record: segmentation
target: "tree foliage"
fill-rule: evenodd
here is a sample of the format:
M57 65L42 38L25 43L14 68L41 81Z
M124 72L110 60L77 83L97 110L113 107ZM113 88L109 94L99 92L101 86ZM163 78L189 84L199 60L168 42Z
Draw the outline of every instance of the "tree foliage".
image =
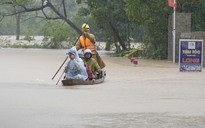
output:
M168 14L170 10L169 9L167 5L167 1L155 0L126 0L126 11L128 16L131 21L135 23L136 26L142 26L144 27L146 31L146 35L143 42L144 42L145 49L147 54L147 57L153 58L164 59L167 57L167 53L168 27Z
M83 22L88 22L92 30L99 40L103 41L106 39L108 45L113 42L117 49L117 51L126 50L130 47L130 37L138 36L139 39L143 38L143 42L147 57L152 58L163 59L167 59L168 24L168 17L172 12L172 8L168 6L167 0L161 1L163 0L68 0L70 1L62 0L0 0L0 34L14 34L15 32L13 29L15 22L15 15L21 12L21 24L24 24L22 28L22 33L39 34L43 34L46 36L54 36L53 41L56 42L66 40L68 36L72 37L74 38L70 38L73 42L81 31L79 28ZM192 31L205 31L205 0L177 0L177 12L192 13ZM53 22L47 21L48 20L58 20ZM36 31L34 29L38 27L41 28ZM80 7L78 13L76 13L79 7ZM11 16L13 17L6 17Z
M6 11L0 12L1 19L2 19L7 16L12 16L21 13L35 12L36 14L35 18L36 17L49 20L56 20L60 19L64 21L76 31L76 32L81 33L81 31L70 19L70 17L68 17L68 12L69 8L66 7L73 7L71 6L66 6L67 1L63 0L24 0L1 0L0 3L0 7L8 8L9 11ZM17 11L12 11L12 7L18 8L15 10ZM71 1L74 2L73 0Z
M0 15L1 23L0 21L1 34L16 34L15 31L15 18L16 14L21 14L20 24L22 24L21 30L21 34L24 35L29 36L27 37L34 35L43 35L51 37L53 37L52 40L53 46L57 46L58 47L60 41L62 41L67 40L69 36L73 36L73 38L69 38L69 42L73 42L74 39L77 38L77 33L79 33L82 31L72 22L71 21L78 10L77 5L74 0L64 1L66 0L0 0ZM75 31L71 30L74 29Z
M126 0L126 11L129 18L132 22L134 22L136 26L143 26L146 30L146 35L144 39L144 42L146 50L147 56L151 58L166 59L167 57L167 50L168 32L167 28L168 24L168 15L172 13L172 8L167 6L168 5L167 1L155 0ZM192 14L192 31L205 30L205 1L203 0L177 0L177 12L193 13Z
M203 0L178 0L177 3L177 12L192 13L192 31L205 31L205 1Z
M129 21L125 11L125 1L123 0L105 0L101 1L97 0L77 0L78 4L79 3L85 2L88 6L88 8L82 8L81 10L81 14L88 14L92 15L93 18L98 27L103 31L106 36L107 40L107 42L114 42L116 47L120 49L121 46L122 50L127 50L127 45L129 45L128 40L129 36L129 31L131 31L131 24ZM120 46L120 48L118 45L118 41Z

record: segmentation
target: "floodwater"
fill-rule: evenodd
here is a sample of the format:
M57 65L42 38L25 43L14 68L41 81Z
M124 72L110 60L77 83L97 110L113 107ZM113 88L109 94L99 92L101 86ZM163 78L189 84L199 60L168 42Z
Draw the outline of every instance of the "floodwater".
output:
M0 48L0 128L126 128L205 128L205 71L194 73L180 73L178 69L178 65L167 61L140 60L137 66L131 64L127 58L108 57L104 52L100 52L106 64L107 77L104 83L97 85L62 86L60 82L57 86L56 83L60 76L62 69L58 74L53 81L51 79L66 57L66 50L25 49L6 49Z

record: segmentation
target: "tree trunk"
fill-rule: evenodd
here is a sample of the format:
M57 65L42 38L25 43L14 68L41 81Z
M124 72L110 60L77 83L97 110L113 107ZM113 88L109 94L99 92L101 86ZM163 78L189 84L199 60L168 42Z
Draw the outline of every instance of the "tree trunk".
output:
M131 46L130 41L131 43L130 38L130 23L128 23L127 30L128 34L127 32L127 41L128 41L127 45L130 50L130 44Z
M124 43L120 37L119 34L112 24L109 22L110 26L113 31L114 35L119 42L119 43L122 47L123 50L127 50L127 49Z
M72 22L66 17L61 14L52 4L49 0L48 3L48 5L59 17L72 27L77 33L81 34L81 29L80 29Z
M16 40L19 40L20 36L20 22L21 14L19 13L17 14L16 15Z

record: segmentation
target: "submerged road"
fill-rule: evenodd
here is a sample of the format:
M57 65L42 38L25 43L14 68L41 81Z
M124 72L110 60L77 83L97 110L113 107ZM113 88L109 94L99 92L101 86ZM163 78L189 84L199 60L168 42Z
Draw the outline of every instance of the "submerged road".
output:
M139 64L135 66L130 63L128 59L124 58L110 57L102 53L101 54L106 64L107 77L104 83L98 85L70 86L55 85L62 71L62 69L53 81L51 79L65 58L66 50L23 49L1 49L0 50L0 128L126 128L205 128L205 71L198 73L179 73L178 66L167 61L139 60Z

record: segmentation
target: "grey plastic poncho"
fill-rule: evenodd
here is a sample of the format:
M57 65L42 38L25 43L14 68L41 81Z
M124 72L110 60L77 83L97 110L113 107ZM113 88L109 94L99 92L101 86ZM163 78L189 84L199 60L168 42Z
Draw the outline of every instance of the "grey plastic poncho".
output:
M88 77L88 75L86 71L86 68L85 68L83 60L80 58L79 57L77 52L76 47L72 47L67 54L71 54L75 55L75 59L71 60L71 59L68 60L67 67L68 68L66 74L66 79L79 79L86 80Z

